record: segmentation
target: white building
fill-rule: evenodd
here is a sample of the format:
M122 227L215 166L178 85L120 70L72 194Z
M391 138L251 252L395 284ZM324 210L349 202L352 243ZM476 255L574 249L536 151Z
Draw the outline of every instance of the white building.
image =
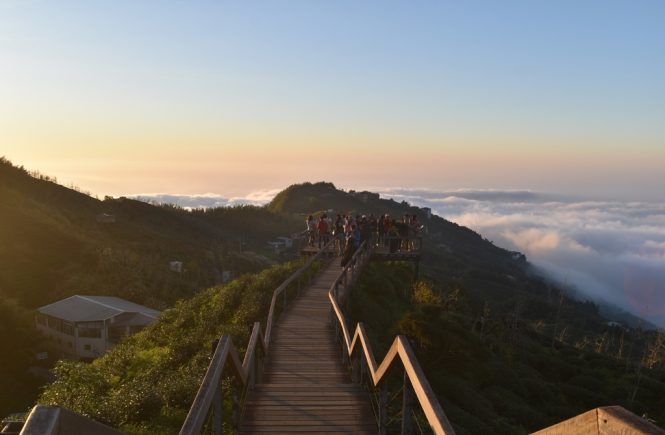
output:
M160 312L116 297L104 296L87 296L75 295L37 309L36 320L37 329L49 338L52 349L59 353L59 357L70 359L90 360L102 355L123 337L139 331L152 322L159 316Z
M288 249L293 247L293 239L289 237L288 237L280 236L282 237L277 237L277 239L276 240L281 242L285 245L283 246Z
M183 269L183 262L181 261L170 261L169 263L169 267L170 271L176 272L178 273L182 273Z
M107 224L116 222L116 218L115 215L110 214L106 213L101 213L96 216L97 223L103 223Z

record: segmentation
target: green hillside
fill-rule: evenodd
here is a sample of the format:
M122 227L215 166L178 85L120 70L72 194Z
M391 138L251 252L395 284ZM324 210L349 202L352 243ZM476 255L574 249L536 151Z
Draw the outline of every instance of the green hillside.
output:
M185 418L209 363L212 342L224 333L231 333L235 344L243 353L249 337L249 325L266 318L273 292L301 263L296 261L272 267L256 274L249 274L229 284L208 289L164 312L156 322L146 329L130 337L90 364L67 361L60 361L54 370L58 377L56 382L47 387L39 400L40 403L60 405L118 428L127 433L163 434L177 433Z
M663 359L662 337L655 332L606 330L603 334L595 331L600 328L594 315L585 316L585 307L565 304L565 315L561 316L561 330L578 329L587 340L586 345L571 332L553 343L551 332L541 327L541 323L556 315L557 306L535 296L519 310L474 308L478 303L472 293L458 287L450 288L433 281L414 281L411 269L407 264L373 262L363 274L350 302L352 319L364 322L372 341L377 358L382 358L397 333L407 336L413 345L419 360L446 413L458 434L527 434L600 406L620 405L639 415L647 415L661 426L665 426L665 367ZM584 317L585 330L580 326L577 317ZM623 356L619 350L619 340L623 340ZM538 312L530 311L535 304L540 305ZM392 388L397 391L401 385L397 381Z
M300 223L288 217L275 215L264 208L247 206L190 212L171 206L155 206L140 201L124 198L99 200L57 184L46 177L35 177L3 160L0 164L0 214L2 221L0 228L0 294L15 298L27 307L32 308L79 292L118 296L159 309L172 305L177 299L188 296L219 281L222 269L233 270L238 274L259 269L269 264L255 256L239 256L240 243L245 251L264 252L267 241L279 235L287 235L299 228ZM169 271L168 265L171 260L183 261L184 273L178 276ZM115 223L99 223L96 217L103 213L115 216Z
M413 270L406 264L373 264L362 277L351 304L353 317L368 324L379 358L397 333L407 335L414 342L426 372L459 433L513 434L536 430L599 406L619 404L639 415L645 414L665 427L665 335L652 329L610 327L595 303L570 297L567 289L546 279L519 254L501 249L475 232L435 216L427 221L423 210L366 192L341 192L328 183L293 185L280 193L270 205L272 209L302 214L321 209L380 214L389 213L394 217L415 213L426 226L420 271L421 283L413 283Z
M262 207L243 206L218 209L188 211L172 206L157 206L126 198L107 198L100 200L58 184L53 179L15 166L5 159L0 159L0 309L13 312L0 322L0 332L12 352L0 352L0 389L3 393L0 403L0 415L27 409L34 401L40 381L27 372L30 365L45 366L34 360L35 353L45 349L35 333L32 309L75 294L113 295L160 310L171 307L180 299L189 298L221 281L223 270L231 270L236 276L261 270L284 259L275 257L268 249L267 241L282 235L288 235L300 229L300 220L287 215L278 215ZM169 261L182 261L184 271L180 274L169 269ZM114 216L114 223L98 222L97 216L103 213ZM13 340L27 330L31 340Z
M250 325L264 316L273 289L297 266L293 262L255 273L278 261L265 248L267 240L304 229L303 215L319 212L404 215L417 214L426 226L419 281L415 282L410 264L370 262L351 301L351 316L366 323L379 358L397 332L409 337L438 396L459 433L512 434L535 430L597 406L619 404L641 415L645 413L662 426L665 422L665 337L651 329L610 327L595 303L570 297L564 288L543 278L521 254L501 249L475 232L433 215L429 220L422 209L368 192L340 191L332 183L307 183L290 186L265 207L241 207L186 211L173 206L157 206L124 198L97 200L3 161L0 167L0 310L6 313L0 326L2 336L13 335L15 355L0 355L0 389L32 393L0 402L0 411L14 411L19 404L27 408L37 383L25 372L40 341L32 333L32 308L75 293L111 294L167 311L154 326L128 339L92 364L61 362L56 366L57 381L46 389L40 401L63 405L132 433L172 433L182 421L207 363L210 342L224 331L232 333L237 345L245 344ZM215 287L222 269L251 273L227 285ZM169 260L183 260L186 270L180 277L167 269ZM98 223L99 213L115 215L115 223Z

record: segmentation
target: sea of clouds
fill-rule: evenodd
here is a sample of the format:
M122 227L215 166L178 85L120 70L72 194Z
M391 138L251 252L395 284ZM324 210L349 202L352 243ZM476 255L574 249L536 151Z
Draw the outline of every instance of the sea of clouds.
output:
M416 205L429 207L440 216L473 229L499 246L525 253L530 261L551 274L561 282L568 283L594 300L604 300L649 320L658 326L665 327L665 204L650 202L594 201L523 191L464 190L448 192L421 190L391 189L382 192L382 196L408 201Z
M147 202L158 204L175 204L189 210L242 205L264 205L271 201L281 189L266 189L252 192L247 195L239 197L228 197L214 193L198 194L179 194L157 193L127 195L127 197Z
M441 191L405 189L375 189L382 197L405 201L418 206L432 208L433 212L447 219L475 230L499 246L525 253L529 260L562 282L567 283L594 300L604 300L649 320L658 326L665 327L665 204L653 202L593 201L526 191L470 190ZM243 204L261 205L270 201L279 190L262 190L243 197L226 198L219 195L139 195L142 199L165 203L174 203L187 208L213 207Z

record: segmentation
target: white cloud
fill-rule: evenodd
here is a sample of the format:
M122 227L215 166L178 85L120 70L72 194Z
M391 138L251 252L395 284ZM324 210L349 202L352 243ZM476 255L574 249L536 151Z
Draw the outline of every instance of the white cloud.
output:
M153 203L166 204L175 204L187 209L204 208L210 208L241 205L245 204L250 205L264 205L271 201L278 192L279 194L279 189L267 189L251 192L247 195L228 198L224 196L214 193L196 194L178 194L156 193L127 195L127 197Z
M524 252L533 263L550 272L561 280L571 283L593 298L606 300L665 327L665 204L659 203L580 200L522 190L509 191L465 189L445 192L423 189L378 189L382 196L410 202L415 205L431 207L434 212L450 220L473 229L505 248ZM165 203L175 203L187 208L202 208L246 204L262 205L268 203L280 190L265 189L242 196L229 198L216 194L189 195L165 194L132 195L144 199Z
M529 228L529 229L518 231L505 231L501 233L503 237L509 240L521 250L528 252L538 252L554 250L558 248L561 242L561 238L556 231L548 230L543 230L535 228Z
M593 298L607 300L665 327L665 203L578 200L526 191L509 191L505 192L489 190L475 191L467 190L451 192L418 191L416 195L409 196L410 191L383 191L384 196L394 196L397 192L401 198L417 205L430 207L438 214L450 220L473 229L505 248L524 252L531 261L564 281L568 281Z
M269 203L282 189L266 189L249 193L243 197L234 197L229 200L230 203L235 204L246 204L263 205Z

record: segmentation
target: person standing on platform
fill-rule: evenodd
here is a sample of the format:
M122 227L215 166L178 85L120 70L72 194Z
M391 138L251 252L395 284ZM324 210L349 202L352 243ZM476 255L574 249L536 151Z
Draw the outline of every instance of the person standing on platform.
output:
M319 237L318 244L318 248L321 249L323 241L323 247L327 244L329 240L328 229L328 222L326 214L323 214L319 219L317 226Z
M333 234L335 238L336 242L336 246L340 257L342 256L344 251L345 235L344 226L344 221L341 216L342 215L338 214L334 224Z
M306 228L308 239L308 246L312 247L314 246L314 242L316 227L312 214L311 216L310 214L306 220Z

